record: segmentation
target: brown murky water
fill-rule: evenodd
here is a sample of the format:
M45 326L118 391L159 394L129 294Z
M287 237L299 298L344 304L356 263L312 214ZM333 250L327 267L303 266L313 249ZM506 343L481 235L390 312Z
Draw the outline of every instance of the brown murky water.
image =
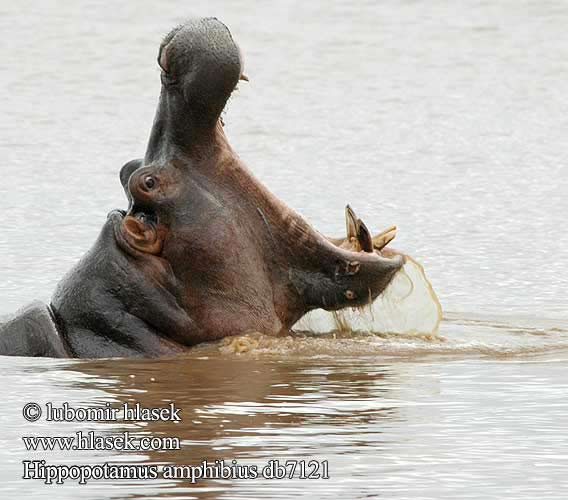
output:
M90 246L110 209L126 206L117 176L121 164L143 153L160 86L155 58L159 37L187 15L215 15L227 23L244 50L249 79L232 98L225 117L227 131L236 148L263 182L327 234L341 234L343 207L348 201L375 230L395 223L400 229L394 246L406 250L424 265L445 310L439 339L373 334L305 335L276 339L251 337L198 347L185 358L150 361L65 361L1 358L0 365L4 402L0 416L0 496L7 498L285 498L564 499L568 494L568 234L565 221L568 210L567 142L568 6L563 2L452 2L286 3L278 7L242 2L19 2L0 3L3 61L0 67L0 150L3 160L0 286L0 315L36 298L47 300L57 281ZM205 480L191 486L187 480L65 482L61 487L22 479L22 459L64 464L129 463L198 465L203 459L262 466L270 460L328 460L330 479ZM80 407L128 402L157 407L173 401L182 411L182 422L121 423L26 422L21 415L24 404L50 402ZM62 436L92 429L109 436L128 430L138 435L179 436L183 449L163 452L26 451L21 436Z

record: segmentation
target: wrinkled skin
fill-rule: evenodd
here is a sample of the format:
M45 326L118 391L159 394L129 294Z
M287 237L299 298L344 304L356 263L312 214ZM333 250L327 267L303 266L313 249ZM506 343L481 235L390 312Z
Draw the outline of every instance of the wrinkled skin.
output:
M404 263L401 255L385 256L363 236L359 245L348 243L358 239L336 240L325 238L257 181L228 144L219 116L243 73L242 55L226 27L214 18L190 21L172 31L161 44L158 56L162 85L158 107L144 159L131 161L122 168L120 178L129 202L128 211L112 211L95 245L56 288L49 310L67 355L79 357L155 356L179 353L199 342L255 331L272 335L288 331L299 318L316 307L331 310L367 303L377 297ZM0 345L0 353L9 351Z

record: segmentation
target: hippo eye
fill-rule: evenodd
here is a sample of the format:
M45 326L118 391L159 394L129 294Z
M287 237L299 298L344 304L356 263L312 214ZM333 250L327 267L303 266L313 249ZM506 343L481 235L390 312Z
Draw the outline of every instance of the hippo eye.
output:
M147 176L144 180L144 185L145 185L147 189L153 189L155 186L155 179L151 176Z

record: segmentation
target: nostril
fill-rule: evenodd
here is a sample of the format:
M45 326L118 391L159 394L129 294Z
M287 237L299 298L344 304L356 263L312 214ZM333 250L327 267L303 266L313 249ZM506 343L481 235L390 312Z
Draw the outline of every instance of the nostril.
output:
M146 176L144 179L144 184L146 188L150 190L154 188L156 184L154 177L150 176Z

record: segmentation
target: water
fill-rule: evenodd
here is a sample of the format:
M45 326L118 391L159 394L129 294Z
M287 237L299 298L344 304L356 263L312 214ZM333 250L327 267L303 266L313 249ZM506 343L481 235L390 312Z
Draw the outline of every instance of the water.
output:
M262 181L327 235L343 233L343 206L349 202L375 232L394 223L400 228L393 246L406 251L423 264L445 310L439 340L361 334L273 339L247 338L198 348L184 359L151 361L61 361L1 358L4 402L0 429L1 495L9 498L26 490L26 498L149 498L524 498L563 499L568 495L567 464L568 316L567 148L568 8L564 2L396 2L368 3L294 2L278 6L240 2L22 2L0 4L2 39L0 149L3 161L0 290L0 315L37 298L47 301L57 281L92 244L110 208L126 206L117 175L122 163L143 154L160 83L155 59L159 38L187 15L215 15L228 24L244 51L250 83L241 83L225 113L226 130L235 148ZM64 435L88 428L111 434L124 431L124 424L25 422L20 408L30 401L87 406L128 401L158 406L172 400L183 409L183 422L138 424L131 428L152 434L181 436L183 448L175 452L27 452L22 444L22 435ZM124 463L197 464L204 459L222 459L260 465L272 458L329 460L329 480L249 480L188 482L171 480L73 483L57 486L22 480L22 460L41 458L53 463Z

